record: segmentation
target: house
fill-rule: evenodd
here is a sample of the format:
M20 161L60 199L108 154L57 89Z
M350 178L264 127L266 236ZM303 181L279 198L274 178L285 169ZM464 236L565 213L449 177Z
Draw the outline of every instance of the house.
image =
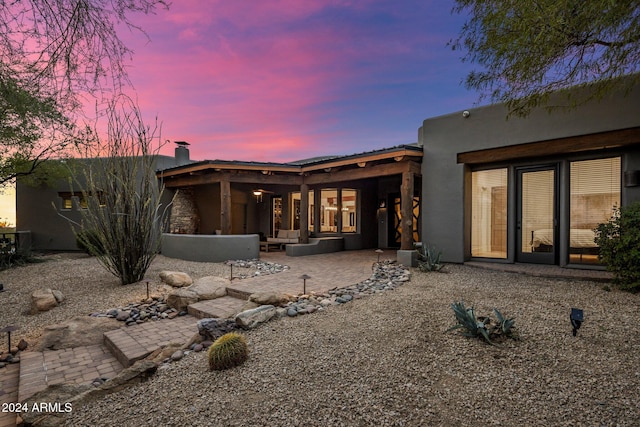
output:
M422 236L424 241L442 250L444 261L460 263L470 260L511 263L517 262L554 264L563 267L587 267L598 263L593 228L611 217L612 209L640 200L640 87L626 95L618 93L568 112L537 110L526 118L508 117L504 105L493 105L424 120L419 133L424 152L422 167ZM551 98L551 104L563 102L564 98Z
M548 263L563 267L598 268L598 250L594 241L594 227L610 218L614 208L640 200L640 89L627 94L617 93L567 112L538 109L525 118L507 117L505 105L491 105L424 120L418 131L418 143L343 156L329 156L282 163L211 160L191 162L185 145L178 146L176 157L163 159L158 164L157 176L164 186L166 199L173 198L168 228L168 234L210 236L259 235L261 240L294 235L303 246L313 239L340 239L342 249L398 248L400 259L407 260L416 242L434 246L443 252L443 261L461 263L469 260L505 263ZM39 250L70 250L76 248L67 223L54 212L43 214L53 200L58 209L82 210L81 202L61 189L30 189L18 184L18 230L31 230L33 247ZM563 100L552 96L551 103Z

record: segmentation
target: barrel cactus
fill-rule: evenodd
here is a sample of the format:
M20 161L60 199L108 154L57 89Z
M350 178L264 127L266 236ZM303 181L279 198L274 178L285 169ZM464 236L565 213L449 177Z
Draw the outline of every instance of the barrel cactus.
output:
M246 361L248 357L248 347L245 338L240 333L230 332L217 339L210 347L208 351L208 359L210 370L222 370L231 368L240 365Z

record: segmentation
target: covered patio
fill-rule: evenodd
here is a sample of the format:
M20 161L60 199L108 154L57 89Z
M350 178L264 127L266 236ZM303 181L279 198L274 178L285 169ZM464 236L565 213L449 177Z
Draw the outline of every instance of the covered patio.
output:
M298 230L296 241L287 244L304 245L321 238L341 238L344 250L383 248L411 250L414 242L420 240L419 220L422 147L412 144L347 156L332 156L315 158L286 163L271 163L213 160L201 161L159 171L158 176L173 199L168 233L217 236L256 234L262 242L278 237L280 230Z

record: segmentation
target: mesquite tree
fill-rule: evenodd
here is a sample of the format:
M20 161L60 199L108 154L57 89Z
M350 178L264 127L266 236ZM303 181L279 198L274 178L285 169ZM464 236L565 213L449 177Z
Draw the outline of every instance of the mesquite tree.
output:
M122 97L110 104L105 117L107 123L106 140L89 146L98 147L84 162L84 167L75 172L74 185L79 186L86 206L81 224L73 224L78 242L97 258L106 269L119 278L123 285L141 281L160 248L162 230L164 226L166 206L161 203L162 187L155 176L155 164L160 142L154 150L153 145L160 140L159 129L145 126L138 109L130 99ZM99 130L92 130L86 134L91 138L100 134Z
M76 124L88 95L100 102L122 92L130 86L126 70L126 62L133 54L118 35L117 30L141 30L131 18L136 14L149 14L169 6L164 0L23 0L19 1L0 1L0 185L13 182L17 178L41 171L41 178L47 179L51 172L40 168L56 164L47 160L65 155L82 141L76 138Z
M478 64L481 68L469 74L466 80L467 87L478 90L493 101L505 102L511 114L525 116L536 106L572 108L594 99L598 99L613 91L628 91L640 81L640 3L636 0L529 0L525 1L485 0L457 0L454 11L469 16L458 39L452 42L453 48L467 51L464 60ZM565 92L560 105L548 105L550 93L577 85L585 85L591 88L578 94Z

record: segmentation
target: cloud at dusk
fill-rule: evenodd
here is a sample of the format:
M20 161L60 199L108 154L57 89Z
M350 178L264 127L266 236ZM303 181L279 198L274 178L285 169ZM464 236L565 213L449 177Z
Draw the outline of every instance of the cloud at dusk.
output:
M467 91L459 84L470 69L445 44L458 34L463 18L450 13L453 3L444 1L314 1L272 0L245 2L183 0L172 4L169 10L135 20L148 34L150 41L139 33L123 34L124 41L135 51L129 71L138 102L148 121L157 116L162 123L162 139L190 141L192 159L287 161L322 155L358 153L416 141L418 128L425 118L471 107L478 96ZM173 147L167 147L164 152L170 155Z

